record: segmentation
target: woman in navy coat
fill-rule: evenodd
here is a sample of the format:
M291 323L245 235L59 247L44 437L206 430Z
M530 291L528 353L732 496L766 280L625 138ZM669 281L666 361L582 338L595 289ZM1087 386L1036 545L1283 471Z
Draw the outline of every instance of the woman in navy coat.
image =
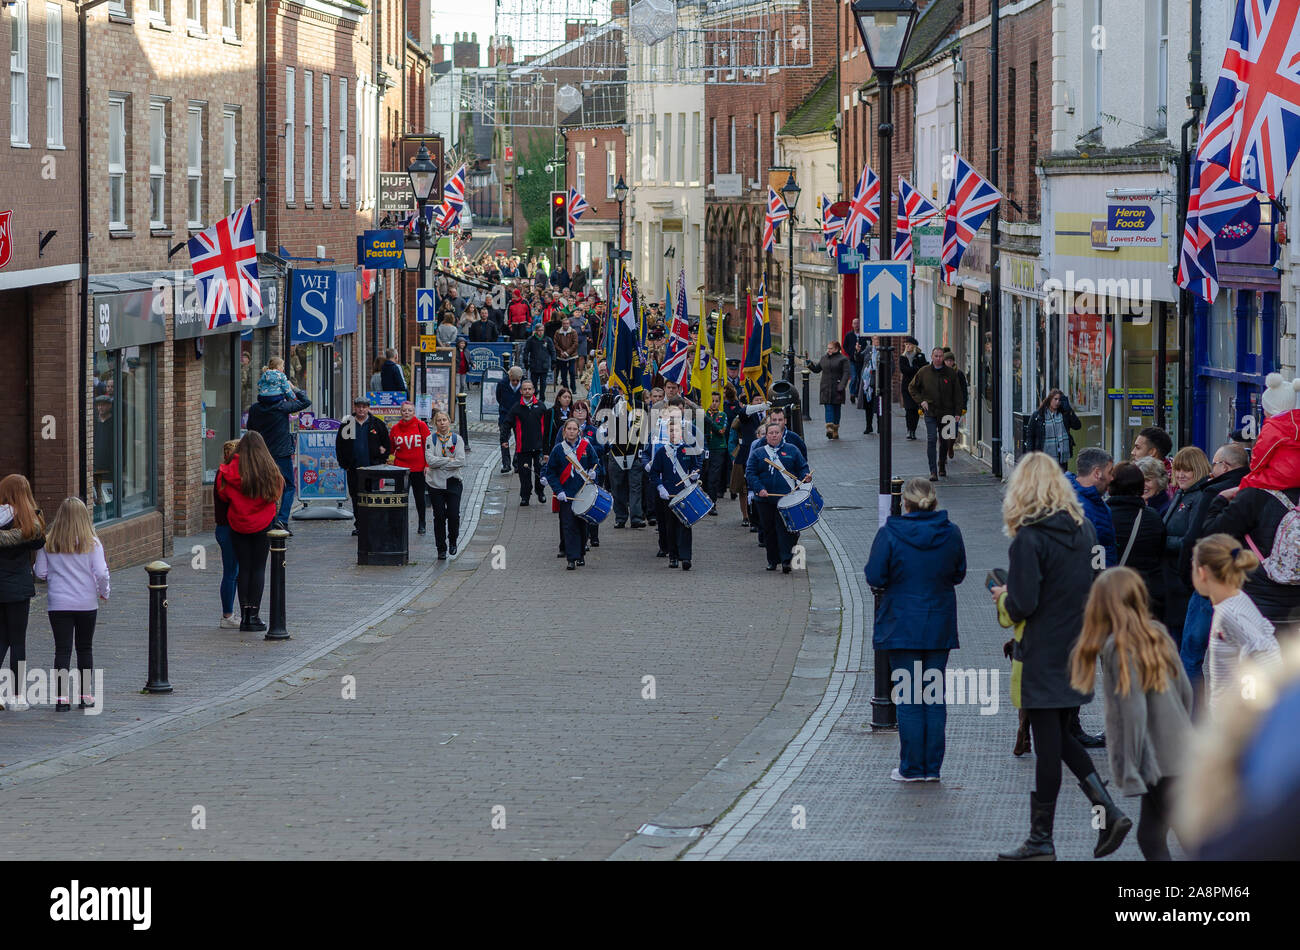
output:
M934 487L926 478L912 478L903 489L903 515L889 517L874 539L865 573L869 586L883 590L874 624L873 647L888 652L900 740L900 764L890 775L896 781L939 781L945 746L946 706L944 701L945 671L949 651L958 647L956 587L965 579L967 564L961 532L937 506Z

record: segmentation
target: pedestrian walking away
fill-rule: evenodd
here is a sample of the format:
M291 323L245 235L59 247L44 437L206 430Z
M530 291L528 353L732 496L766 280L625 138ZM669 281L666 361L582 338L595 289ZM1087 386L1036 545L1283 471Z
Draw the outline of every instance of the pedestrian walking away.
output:
M249 431L240 441L233 458L218 469L216 490L228 505L228 518L232 533L232 542L238 563L237 591L241 609L240 631L266 631L266 624L259 618L270 540L266 532L271 526L284 487L283 480L259 433Z
M1142 498L1145 482L1141 469L1131 462L1123 462L1114 467L1106 503L1111 515L1119 552L1118 565L1135 569L1142 578L1153 617L1157 620L1163 616L1164 584L1163 569L1165 530L1162 519Z
M37 552L45 545L45 522L35 502L28 479L18 474L11 474L0 480L0 663L8 653L13 697L0 696L0 703L19 709L26 707L24 692L26 653L26 637L31 599L35 596L33 565Z
M1093 857L1103 857L1119 847L1133 824L1113 802L1086 751L1069 729L1071 714L1091 699L1091 690L1079 691L1071 685L1070 652L1082 629L1085 602L1095 575L1093 553L1097 535L1055 459L1037 451L1024 455L1011 474L1003 504L1004 529L1011 539L1006 583L989 586L1001 625L1014 630L1008 649L1012 658L1012 699L1017 708L1026 710L1036 756L1035 787L1030 796L1030 834L1022 846L999 854L999 860L1055 860L1053 833L1055 806L1060 787L1062 761L1069 767L1089 801L1105 811Z
M465 442L452 429L449 413L440 410L433 415L434 433L425 443L424 454L428 490L433 510L435 546L440 560L456 555L460 526L460 512L463 484L460 475L467 459Z
M80 709L95 706L96 697L89 691L94 681L93 641L99 602L108 602L110 595L110 577L102 544L94 531L89 510L80 498L70 497L61 504L49 529L45 547L38 552L34 570L36 577L48 582L47 608L55 645L54 669L58 678L55 693L56 711L71 709L72 692L70 687L69 664L75 644L77 660Z
M1191 735L1192 690L1171 638L1154 616L1141 575L1126 566L1105 571L1092 587L1085 608L1083 629L1070 659L1071 681L1076 691L1090 690L1095 680L1097 661L1101 661L1110 772L1116 788L1125 796L1141 796L1136 838L1143 856L1149 861L1170 861L1168 842L1174 784L1183 767L1185 750Z
M964 580L967 566L962 533L938 507L934 486L926 478L913 478L904 486L901 516L890 516L876 534L864 572L869 587L880 592L879 607L873 625L873 648L888 653L892 685L897 698L897 717L900 743L899 764L889 776L897 782L940 781L945 750L946 706L942 687L950 651L958 648L956 587ZM941 689L935 699L922 686L936 676Z

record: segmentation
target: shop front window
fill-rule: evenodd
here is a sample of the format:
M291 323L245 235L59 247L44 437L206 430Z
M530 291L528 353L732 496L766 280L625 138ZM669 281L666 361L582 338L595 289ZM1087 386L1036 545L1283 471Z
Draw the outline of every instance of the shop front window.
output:
M246 419L248 411L257 399L257 384L262 371L270 356L270 333L266 331L252 331L247 337L240 340L240 384L241 429L246 427Z
M94 515L96 522L129 516L152 508L156 504L155 369L153 347L128 347L124 349L97 353L95 358L93 438Z
M215 481L216 471L223 460L222 447L225 441L238 436L240 421L236 413L236 385L233 367L233 337L226 335L211 338L203 356L202 427L204 433L203 446L204 481L209 484ZM242 376L237 384L242 386Z

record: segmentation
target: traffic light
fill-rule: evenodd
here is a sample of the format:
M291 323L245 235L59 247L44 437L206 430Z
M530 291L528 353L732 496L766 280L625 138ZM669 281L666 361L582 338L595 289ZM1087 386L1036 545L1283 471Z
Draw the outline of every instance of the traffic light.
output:
M567 193L563 191L552 191L550 200L551 232L553 238L562 239L568 239L568 200Z

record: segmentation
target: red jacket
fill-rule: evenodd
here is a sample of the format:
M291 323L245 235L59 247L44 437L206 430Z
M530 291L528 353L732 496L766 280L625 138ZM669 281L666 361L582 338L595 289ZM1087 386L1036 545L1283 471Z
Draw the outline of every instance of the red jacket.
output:
M425 446L431 435L429 427L421 420L414 417L410 420L399 420L391 426L389 431L394 457L394 464L414 472L423 472L426 466L425 457Z
M509 321L512 325L529 322L530 318L530 311L528 305L522 299L518 290L515 290L513 299L508 308Z
M1250 473L1241 480L1240 487L1283 490L1300 486L1300 408L1268 418L1262 425L1258 439L1253 451Z
M279 497L274 502L248 496L242 493L239 469L239 457L236 453L227 463L219 467L216 483L216 490L220 498L228 503L228 524L232 530L242 534L255 534L266 530L275 518Z

